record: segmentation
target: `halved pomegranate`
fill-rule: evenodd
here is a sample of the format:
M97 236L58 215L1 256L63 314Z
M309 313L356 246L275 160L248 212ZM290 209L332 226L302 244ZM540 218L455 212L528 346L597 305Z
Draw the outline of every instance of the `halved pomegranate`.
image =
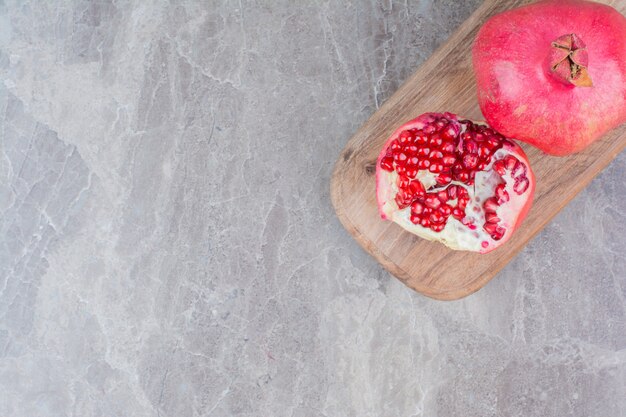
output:
M487 126L467 120L458 120L456 115L449 113L426 113L408 122L396 130L384 146L378 158L376 169L378 206L382 219L390 219L408 231L426 239L438 241L453 249L486 253L502 245L520 225L532 203L535 185L535 179L526 155L519 146Z

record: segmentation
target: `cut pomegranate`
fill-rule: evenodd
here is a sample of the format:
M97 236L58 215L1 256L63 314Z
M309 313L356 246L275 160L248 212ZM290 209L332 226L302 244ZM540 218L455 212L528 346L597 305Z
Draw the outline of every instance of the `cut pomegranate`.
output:
M498 247L508 240L521 223L532 203L535 185L535 179L526 156L519 146L487 126L467 120L458 120L455 115L448 113L426 113L400 127L385 144L378 159L376 169L379 212L383 219L390 219L408 231L426 239L439 241L453 249L474 251L485 253Z

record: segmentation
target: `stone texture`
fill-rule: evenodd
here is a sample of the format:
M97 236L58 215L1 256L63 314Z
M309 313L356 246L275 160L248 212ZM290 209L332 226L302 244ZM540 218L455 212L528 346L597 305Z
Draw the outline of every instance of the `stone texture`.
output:
M329 201L329 178L336 157L348 138L478 5L479 1L361 2L261 2L49 1L0 0L0 416L294 416L454 416L624 417L626 408L626 233L624 204L626 157L623 153L486 288L459 302L436 302L408 290L366 255L339 225Z

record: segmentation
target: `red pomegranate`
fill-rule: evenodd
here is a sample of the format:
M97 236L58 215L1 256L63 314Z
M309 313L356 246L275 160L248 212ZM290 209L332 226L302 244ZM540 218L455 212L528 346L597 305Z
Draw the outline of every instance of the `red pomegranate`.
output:
M425 113L397 129L383 147L376 164L377 198L380 215L385 219L392 220L408 231L426 239L439 241L453 249L474 251L484 253L491 251L506 242L520 225L531 205L535 186L535 179L526 156L519 146L487 126L467 120L458 120L454 114Z
M608 131L626 121L626 18L609 6L582 0L549 0L510 10L490 18L479 31L473 47L473 64L477 82L479 105L488 123L500 133L529 143L552 155L564 155L579 151Z

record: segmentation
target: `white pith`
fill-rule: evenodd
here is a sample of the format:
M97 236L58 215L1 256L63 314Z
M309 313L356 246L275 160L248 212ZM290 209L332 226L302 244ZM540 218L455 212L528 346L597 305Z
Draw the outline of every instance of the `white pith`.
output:
M518 217L528 199L529 189L520 195L513 190L515 180L508 170L502 178L497 172L491 170L493 163L509 155L513 155L520 160L525 160L512 149L506 150L502 148L495 152L489 165L482 171L477 172L475 178L475 185L470 186L453 180L450 185L428 189L436 184L435 179L437 175L421 169L416 178L421 181L425 189L430 192L446 188L453 184L464 187L470 195L470 200L465 211L465 221L472 219L476 227L474 231L452 216L449 217L443 230L439 232L414 224L410 221L411 207L400 210L395 202L394 197L398 191L397 182L398 173L394 172L383 171L382 184L388 184L378 191L385 195L379 195L379 201L386 201L380 208L385 216L408 231L428 240L439 241L452 249L482 252L487 252L499 243L491 238L483 228L485 221L482 205L487 198L494 196L496 185L505 182L505 188L510 197L509 201L496 209L496 213L500 219L499 225L505 229L505 235L500 239L500 243L506 241L514 231ZM456 207L456 200L449 200L448 204Z

